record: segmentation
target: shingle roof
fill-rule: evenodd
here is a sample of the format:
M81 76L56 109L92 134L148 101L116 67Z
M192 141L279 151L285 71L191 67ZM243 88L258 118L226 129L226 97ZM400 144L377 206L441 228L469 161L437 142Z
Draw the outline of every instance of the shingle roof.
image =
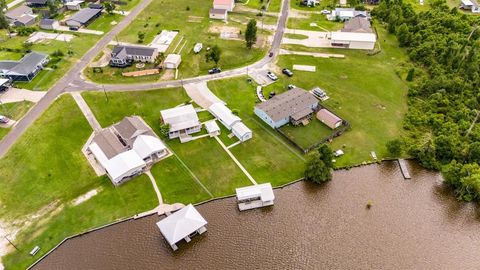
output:
M256 105L256 109L257 108L265 112L273 121L277 121L283 119L288 118L298 113L303 112L315 105L318 104L318 100L311 94L304 90L299 88L295 88L281 94L277 95L270 99L265 102Z
M12 19L17 19L25 14L30 14L33 12L31 8L27 6L23 5L21 6L19 6L19 7L9 11L6 13L5 14L6 17Z
M371 33L373 32L371 26L371 25L368 19L363 17L354 17L347 21L341 31L344 32L366 33Z
M25 15L23 16L22 16L18 18L17 18L16 22L19 22L25 25L26 25L31 22L35 20L35 17L34 17L30 15Z
M150 127L145 124L139 117L126 117L118 123L113 125L113 127L118 134L122 137L129 146L132 146L135 138L140 135L148 135L155 136Z
M52 25L56 22L57 22L56 20L52 19L43 19L40 21L40 25Z
M118 57L122 57L123 54L134 56L145 56L152 57L155 53L157 49L155 48L148 47L134 46L128 46L119 45L115 46L112 52L113 55Z
M119 154L128 150L126 146L121 143L117 137L113 132L111 129L104 129L94 135L92 142L96 143L98 146L102 151L107 158L110 159Z
M31 52L23 57L20 61L0 61L0 69L8 70L10 72L25 75L29 74L36 70L37 68L48 56L44 54L35 52Z
M29 3L34 4L39 4L43 5L47 4L47 0L26 0L26 3L29 4Z
M82 9L76 13L71 17L66 21L75 21L80 23L83 24L87 23L87 22L100 13L101 13L101 10L99 9L84 8L86 9Z
M334 114L326 109L322 109L317 112L317 119L318 119L329 127L333 129L334 129L336 124L340 121L342 121L339 117Z

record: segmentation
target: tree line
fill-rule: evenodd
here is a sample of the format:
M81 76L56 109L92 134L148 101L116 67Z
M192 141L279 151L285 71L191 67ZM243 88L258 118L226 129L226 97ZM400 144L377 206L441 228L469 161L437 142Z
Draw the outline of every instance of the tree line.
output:
M435 0L428 11L416 13L410 4L405 3L401 0L385 0L371 13L386 25L389 32L395 34L401 46L406 48L409 57L415 67L408 72L407 78L411 83L408 95L408 110L403 124L408 134L403 138L403 149L419 161L425 168L441 170L446 183L453 187L458 199L467 201L480 200L480 127L478 123L480 111L480 18L462 13L456 8L450 9L444 0ZM423 72L414 72L416 68Z

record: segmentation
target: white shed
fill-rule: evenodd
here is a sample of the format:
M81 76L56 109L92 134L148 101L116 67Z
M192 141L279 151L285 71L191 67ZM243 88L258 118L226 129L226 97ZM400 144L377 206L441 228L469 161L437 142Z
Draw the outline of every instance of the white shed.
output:
M181 62L181 55L177 54L169 54L164 61L164 67L167 69L177 69L179 66Z
M189 204L180 210L161 220L156 224L167 241L173 250L177 250L178 248L176 244L184 239L187 243L191 241L191 237L197 234L203 234L206 230L206 226L207 222L195 208L193 205Z
M220 135L220 128L214 119L209 121L205 122L205 126L210 137L212 137Z
M330 37L332 47L336 47L352 49L361 49L370 50L374 49L376 40L376 35L373 33L366 33L344 32L331 32L331 39Z
M228 11L225 9L219 9L211 8L209 12L209 18L211 19L215 19L227 21L228 19Z
M232 132L240 141L244 142L252 138L252 132L243 122L239 122L235 124L234 124L232 128Z
M272 187L270 183L265 183L263 184L250 186L238 188L236 190L236 194L238 205L240 211L272 205L274 204L274 198L275 198Z

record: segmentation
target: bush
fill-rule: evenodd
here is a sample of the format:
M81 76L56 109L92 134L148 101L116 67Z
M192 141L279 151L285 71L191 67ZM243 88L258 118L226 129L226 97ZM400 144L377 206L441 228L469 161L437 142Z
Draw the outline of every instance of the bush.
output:
M19 27L17 30L17 34L20 36L28 36L37 30L36 29L35 27Z
M186 8L186 11L189 11L190 9L190 7L188 5Z
M387 142L386 145L388 151L392 157L397 157L401 155L402 151L402 146L403 144L401 140L399 139L395 139Z
M331 150L328 146L324 144L317 149L317 151L312 151L309 155L309 157L306 163L306 168L304 174L305 180L310 181L316 183L321 183L329 181L332 179L332 174L333 164L332 160L333 158L333 154Z
M410 82L413 81L414 77L415 69L413 68L411 68L408 72L406 79L406 80Z
M55 50L52 54L51 52L51 56L56 57L63 57L64 55L64 53L60 50L59 49Z

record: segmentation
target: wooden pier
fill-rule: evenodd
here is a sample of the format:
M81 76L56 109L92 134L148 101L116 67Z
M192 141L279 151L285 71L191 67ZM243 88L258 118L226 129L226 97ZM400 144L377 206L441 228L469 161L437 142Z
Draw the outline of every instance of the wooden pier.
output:
M410 174L408 170L406 161L403 159L398 159L398 162L402 173L405 179L411 179L411 178Z

